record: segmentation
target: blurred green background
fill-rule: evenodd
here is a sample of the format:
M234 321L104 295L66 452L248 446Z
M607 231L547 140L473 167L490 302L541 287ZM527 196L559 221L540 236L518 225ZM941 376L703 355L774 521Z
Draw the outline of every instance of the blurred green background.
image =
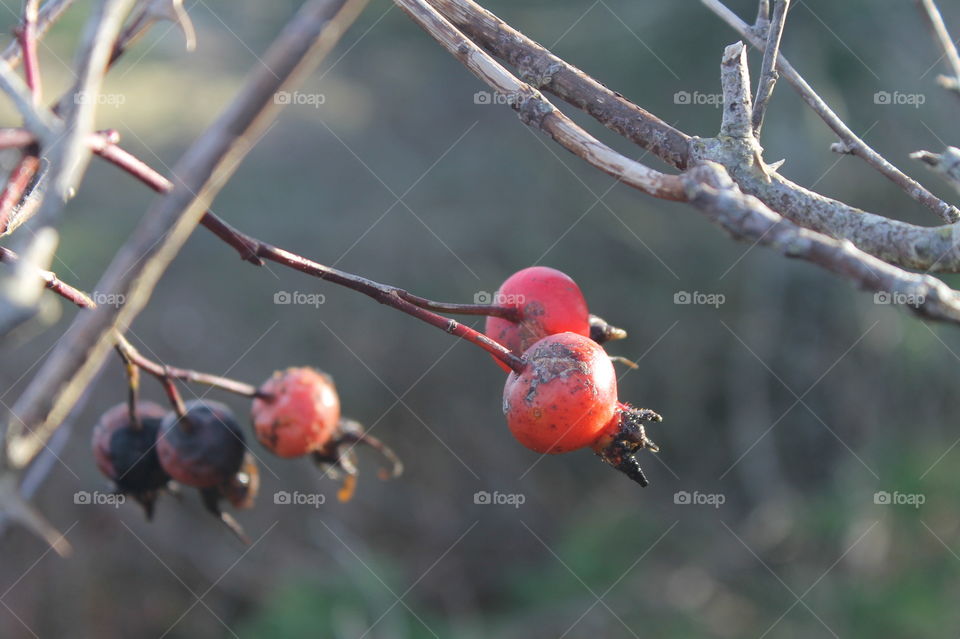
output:
M503 374L478 350L356 294L274 266L257 270L201 229L189 240L130 333L133 341L159 360L257 383L285 365L314 365L335 376L346 413L365 423L406 460L406 475L388 484L376 479L377 458L366 456L356 498L344 505L308 461L280 461L258 447L263 484L258 508L238 516L257 543L246 550L201 509L195 494L161 499L157 520L148 524L136 507L75 505L75 491L107 490L89 455L89 433L98 415L125 396L121 366L111 359L35 502L72 541L76 556L62 561L21 529L8 529L0 541L0 634L4 637L738 637L947 637L960 633L960 497L955 406L960 330L925 324L814 267L730 240L689 207L657 201L618 184L522 125L510 109L474 99L485 88L387 0L375 0L326 62L299 90L324 101L287 108L214 203L214 211L248 233L330 264L437 299L469 302L519 268L539 263L562 269L579 281L592 308L631 333L610 352L641 361L639 371L622 371L620 398L661 411L666 421L650 431L663 450L644 464L653 485L641 490L585 452L541 459L512 441L500 411ZM935 86L939 55L912 3L901 0L795 1L783 43L785 53L857 133L944 198L956 196L906 158L907 152L955 144L956 99ZM485 6L568 60L690 135L716 134L719 54L738 37L695 0L490 0ZM198 50L188 55L175 28L163 25L136 46L110 75L105 89L124 103L100 108L99 124L120 130L125 146L159 168L168 167L225 105L298 2L186 0L199 34ZM932 216L857 159L830 154L830 131L781 82L768 113L763 140L768 161L788 158L781 172L805 186L899 219L934 225ZM154 196L110 166L95 162L69 213L56 269L64 280L89 290ZM52 329L4 345L0 400L10 405L77 311L66 306ZM78 2L41 47L48 94L67 88L72 51L92 2ZM626 154L661 164L569 108L579 123ZM280 489L328 497L319 508L273 503ZM277 292L323 293L320 307L273 304ZM875 103L877 91L924 95L922 106ZM476 504L478 490L525 497L522 506ZM683 292L723 295L721 306L674 304ZM1 32L10 33L20 4L10 0L0 10ZM214 391L208 396L228 403L247 421L248 402ZM898 500L921 494L923 505L874 503L879 490ZM944 2L946 22L960 35L960 6ZM742 0L730 6L751 21L756 3ZM4 103L4 127L20 121Z

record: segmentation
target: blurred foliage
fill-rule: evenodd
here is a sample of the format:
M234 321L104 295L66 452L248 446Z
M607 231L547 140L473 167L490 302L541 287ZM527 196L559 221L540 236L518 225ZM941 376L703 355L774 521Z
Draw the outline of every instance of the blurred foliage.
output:
M811 266L732 242L689 208L648 199L598 173L519 123L508 108L474 103L481 85L385 0L377 0L301 92L324 94L323 105L289 107L215 202L214 210L243 230L325 262L438 299L468 302L519 268L539 262L565 270L581 283L592 308L632 334L610 351L642 362L620 379L621 397L664 413L666 421L651 432L664 451L644 464L653 486L642 491L583 452L544 460L518 447L502 424L500 373L483 354L364 298L274 267L256 270L201 230L190 240L132 331L133 341L163 361L257 382L287 364L314 364L334 374L348 415L363 421L407 460L407 474L396 482L380 483L369 456L354 502L335 503L335 486L304 462L281 462L262 453L263 494L256 511L238 515L257 543L246 553L200 509L196 495L161 499L157 521L147 524L136 509L74 505L73 492L104 488L88 453L87 438L98 413L123 399L122 370L112 361L75 420L73 439L35 501L72 540L78 556L58 561L20 529L4 533L0 587L0 636L128 636L518 637L665 637L954 636L959 628L960 521L954 397L960 340L957 329L923 324ZM908 152L952 142L957 102L934 85L939 55L910 2L795 2L783 51L857 133L946 198L954 194L905 158ZM714 135L721 115L711 104L675 105L677 91L716 94L720 51L736 37L695 0L536 0L520 3L496 0L487 5L519 29L690 135ZM127 147L165 171L223 107L298 3L208 0L189 6L200 35L198 51L186 54L177 31L163 27L137 45L110 76L106 90L125 96L124 104L99 110L100 124L119 128ZM798 182L867 209L927 225L936 220L861 162L829 153L830 131L781 82L768 113L763 142L768 160L788 159L781 172ZM95 162L69 213L56 269L65 280L89 290L154 196L111 167ZM10 405L77 311L64 306L62 319L45 334L5 347L0 400ZM92 2L81 0L49 37L41 53L50 93L68 86L71 52ZM273 504L280 489L325 493L328 503L316 509ZM580 114L567 110L595 135L630 155L660 164ZM323 292L321 308L273 305L277 291ZM877 90L925 94L921 107L875 104ZM523 493L520 508L474 504L474 492ZM679 291L723 294L721 306L675 305ZM725 497L719 508L674 503L677 491ZM877 491L924 496L923 506L874 504ZM947 24L960 34L960 8L943 2ZM754 16L754 1L730 3L742 16ZM246 402L212 393L246 415ZM7 11L0 24L9 33L15 13ZM4 104L3 122L18 121Z

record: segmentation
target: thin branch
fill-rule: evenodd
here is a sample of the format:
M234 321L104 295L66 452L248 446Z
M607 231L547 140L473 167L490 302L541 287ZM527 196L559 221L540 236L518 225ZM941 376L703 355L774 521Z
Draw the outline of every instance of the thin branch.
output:
M362 293L409 313L411 304L419 309L470 315L496 316L516 320L518 311L515 307L490 304L455 304L438 302L414 295L400 288L383 284L320 264L242 233L211 212L206 210L201 219L201 224L237 251L244 260L261 267L267 259ZM138 158L114 144L102 145L95 151L99 156L125 171L161 194L168 192L174 187L167 178ZM512 368L520 365L515 356L511 358L508 350L461 324L451 330L450 320L431 313L428 318L418 311L415 316L447 331L476 343Z
M35 105L40 105L42 98L42 87L37 49L37 28L39 0L24 0L23 7L23 21L18 33L23 54L25 82L31 91Z
M36 269L35 273L44 283L45 287L60 296L81 308L95 308L96 304L88 294L61 281L56 274L48 270ZM19 260L19 256L11 250L0 246L0 263L13 264Z
M261 392L256 386L228 378L187 369L176 368L155 362L140 353L118 330L114 335L116 340L116 348L123 359L159 380L174 379L216 388L246 397L266 399L272 398L270 394Z
M78 316L12 408L19 419L8 424L6 460L15 468L27 465L47 441L85 389L113 346L112 331L127 327L146 304L157 281L199 221L207 206L252 146L251 142L264 132L279 108L273 97L276 91L299 77L325 56L364 6L364 0L310 0L282 31L231 104L174 166L174 191L158 199L150 208L137 229L113 259L96 290L123 295L127 303L118 307L103 306Z
M395 0L396 4L450 53L458 59L476 76L496 92L511 97L508 101L524 123L544 132L569 151L599 169L644 192L665 199L680 200L685 197L677 177L661 173L618 153L589 134L558 110L535 89L517 78L470 40L424 0Z
M911 158L919 160L949 183L960 193L960 148L949 146L942 153L938 154L923 150L909 154Z
M778 75L775 67L789 6L790 0L775 0L773 16L769 24L769 30L761 68L761 73L758 85L752 120L754 133L759 139L766 109L773 92Z
M428 0L431 4L461 31L491 53L517 69L519 77L531 86L549 92L590 115L612 130L651 152L675 168L686 168L690 138L653 115L551 53L546 49L471 0Z
M951 76L943 75L938 76L938 83L945 88L960 96L960 55L955 44L946 27L941 14L934 0L916 0L916 4L926 19L941 50L951 72Z
M725 48L721 64L721 86L724 98L724 106L722 113L721 136L743 139L753 137L753 129L751 121L752 107L749 72L746 57L746 48L742 42L737 42Z
M40 10L36 24L35 37L38 41L75 1L75 0L48 0ZM12 67L16 67L21 62L23 53L20 40L14 40L3 52L0 58Z
M898 169L856 135L835 113L781 54L777 56L777 67L782 75L798 92L802 98L838 136L847 148L905 191L909 196L933 211L946 223L952 223L960 220L960 209L942 201L917 182ZM760 51L765 49L766 43L745 23L731 11L719 0L700 0L711 10Z
M753 196L744 195L719 163L707 162L690 170L685 176L690 202L737 239L770 247L788 257L807 260L854 282L863 289L894 294L890 300L904 305L922 317L960 324L960 296L941 281L929 275L909 273L882 261L858 249L849 242L835 239L799 226L783 218Z

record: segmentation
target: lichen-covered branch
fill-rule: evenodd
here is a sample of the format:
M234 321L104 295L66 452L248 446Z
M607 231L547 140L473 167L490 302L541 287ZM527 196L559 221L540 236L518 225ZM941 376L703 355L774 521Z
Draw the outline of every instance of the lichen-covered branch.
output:
M563 147L601 170L642 191L660 198L676 200L684 199L683 191L677 178L654 170L638 162L621 155L592 136L559 111L536 89L518 79L478 46L464 35L425 0L395 0L396 4L448 51L458 59L476 76L497 92L511 97L509 103L518 113L523 122L546 133Z
M837 115L782 55L777 56L777 67L784 78L795 88L802 98L840 138L848 152L861 158L890 180L896 184L912 198L923 204L938 215L944 222L951 223L960 220L960 209L941 200L931 193L924 187L901 171L856 135ZM719 0L701 0L704 4L732 27L744 38L761 51L765 49L767 43Z

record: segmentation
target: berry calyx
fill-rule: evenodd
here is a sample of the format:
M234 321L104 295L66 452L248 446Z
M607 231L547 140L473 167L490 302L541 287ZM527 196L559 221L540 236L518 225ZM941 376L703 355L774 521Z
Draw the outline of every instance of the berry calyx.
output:
M212 488L229 481L240 470L246 449L243 433L229 408L219 402L200 400L185 403L186 412L181 417L172 411L164 417L156 447L160 463L166 472L175 480L186 485L202 488Z
M651 409L637 408L618 402L615 416L603 435L593 444L593 448L601 459L644 487L649 483L639 464L636 456L641 450L659 451L659 447L647 437L643 422L662 422L662 417Z
M537 266L519 270L502 283L496 295L497 305L516 307L518 314L518 322L499 317L488 317L485 328L485 334L518 354L523 353L538 340L549 335L565 332L570 332L584 336L590 336L590 323L587 305L581 290L574 280L561 271L548 267ZM503 369L509 370L504 364L497 362Z
M503 409L511 432L521 444L539 453L558 454L590 446L610 429L617 410L617 381L612 363L603 348L587 337L569 331L542 338L526 351L523 358L527 365L520 374L511 372L505 384L503 398Z
M166 410L159 405L151 402L137 402L135 422L131 417L129 404L125 403L114 406L103 414L94 429L91 441L96 464L101 473L113 482L118 493L129 495L142 505L148 519L152 518L155 502L160 491L165 488L171 477L161 467L155 447L158 431Z
M327 443L332 435L340 418L340 402L332 378L324 373L308 367L296 367L277 372L260 388L271 399L254 399L252 406L252 416L257 439L277 456L288 458L303 456L319 449Z

